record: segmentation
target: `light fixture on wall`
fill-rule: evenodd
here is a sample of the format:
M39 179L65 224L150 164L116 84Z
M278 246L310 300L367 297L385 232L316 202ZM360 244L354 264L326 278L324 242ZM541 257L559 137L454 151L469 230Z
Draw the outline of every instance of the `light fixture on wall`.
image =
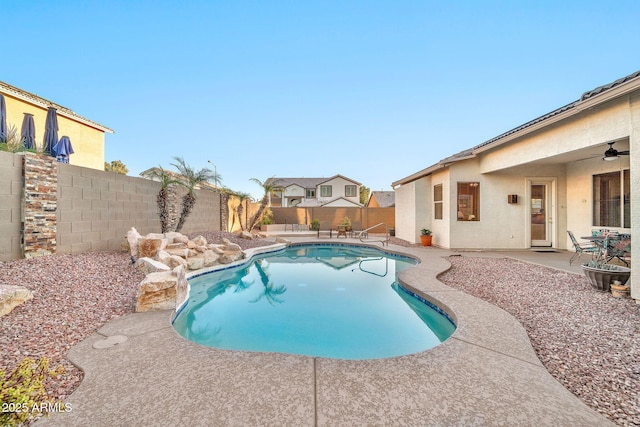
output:
M609 147L605 152L604 155L603 160L610 161L612 161L618 159L620 155L630 155L629 150L623 151L619 151L615 149L612 147L615 142L616 141L608 143Z

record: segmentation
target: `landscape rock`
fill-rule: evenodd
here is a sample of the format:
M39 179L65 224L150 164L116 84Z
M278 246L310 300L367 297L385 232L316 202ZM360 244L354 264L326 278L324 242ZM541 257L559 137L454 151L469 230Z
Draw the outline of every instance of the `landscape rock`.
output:
M239 260L244 258L244 253L241 251L225 251L225 253L221 256L220 257L218 261L222 264L228 264Z
M188 237L183 235L179 233L175 233L175 235L173 235L173 243L182 243L186 244L189 240Z
M168 232L164 234L164 236L167 240L168 238L169 243L176 243L176 242L175 238L178 237L183 240L185 236L180 233L176 232Z
M170 255L167 263L166 263L170 268L174 269L175 267L182 266L187 267L187 261L182 257L175 255Z
M22 286L8 285L0 285L0 316L3 316L9 313L16 307L33 298L32 292Z
M171 255L180 256L178 257L186 258L189 256L190 250L186 248L182 249L178 249L166 248L165 251Z
M249 232L245 230L244 230L240 233L240 237L246 239L253 240L254 238L254 236Z
M136 257L138 256L138 240L142 237L134 227L132 227L127 233L126 237L129 244L129 252L131 256Z
M200 246L207 246L207 241L203 236L199 235L193 239L192 240L195 245Z
M191 270L198 270L204 268L204 258L200 257L191 257L186 260L188 269Z
M146 257L150 258L154 258L157 254L158 250L162 249L163 243L163 239L140 238L138 241L138 257L141 258ZM164 242L164 246L166 246L166 239Z
M186 272L184 266L177 266L172 272L176 277L176 309L183 305L189 297L190 286L186 278Z
M136 261L135 267L139 270L148 275L149 274L154 272L165 271L169 271L171 267L161 262L148 257L140 258Z
M157 272L148 274L139 285L138 294L138 298L136 306L136 312L142 312L156 310L174 309L176 301L176 288L177 278L172 271L165 271L163 272Z

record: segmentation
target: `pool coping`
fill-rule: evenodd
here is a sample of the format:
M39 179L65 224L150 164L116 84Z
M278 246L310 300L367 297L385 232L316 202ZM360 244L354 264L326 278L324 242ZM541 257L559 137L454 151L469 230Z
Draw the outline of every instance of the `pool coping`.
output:
M288 425L292 426L470 424L538 425L614 425L605 418L589 408L552 377L537 358L524 329L515 318L499 308L441 283L436 277L451 267L445 257L455 253L438 248L404 247L390 245L386 251L419 258L421 263L400 273L399 280L403 286L441 308L456 322L457 329L449 339L435 348L411 355L371 360L339 360L273 353L255 353L212 349L185 340L171 327L172 311L131 314L107 323L98 332L72 348L67 357L84 371L85 377L80 386L67 400L73 410L38 422L47 425L109 425L134 422L138 425ZM296 243L326 244L313 238L299 238ZM380 248L379 244L365 244L354 239L339 241Z

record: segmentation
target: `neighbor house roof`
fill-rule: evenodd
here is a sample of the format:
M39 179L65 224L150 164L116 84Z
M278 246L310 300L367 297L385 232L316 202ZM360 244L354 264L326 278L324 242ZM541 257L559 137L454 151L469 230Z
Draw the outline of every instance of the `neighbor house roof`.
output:
M55 108L58 115L65 117L83 124L101 131L113 134L113 130L105 126L81 116L69 109L60 105L47 100L38 96L8 84L4 82L0 81L0 93L3 93L31 104L46 109L50 107Z
M490 149L554 123L576 114L595 105L608 101L614 98L638 89L640 85L640 70L621 78L583 93L579 99L554 110L473 147L443 159L437 163L406 177L392 183L393 187L411 182L428 175L439 169L446 167L455 162L475 157L479 153Z
M374 196L377 202L380 207L390 207L395 206L395 191L372 191L369 198L369 203Z
M333 176L328 178L324 177L320 178L306 178L302 177L292 178L287 178L273 177L268 179L266 183L279 186L283 188L286 188L292 185L298 185L304 188L315 188L323 183L339 177L358 185L362 184L342 175L338 174Z
M316 199L314 198L305 200L305 201L297 204L296 207L320 207L330 205L336 202L336 201L343 200L354 206L363 206L359 203L357 203L344 197L340 196L341 197L337 197L329 199Z

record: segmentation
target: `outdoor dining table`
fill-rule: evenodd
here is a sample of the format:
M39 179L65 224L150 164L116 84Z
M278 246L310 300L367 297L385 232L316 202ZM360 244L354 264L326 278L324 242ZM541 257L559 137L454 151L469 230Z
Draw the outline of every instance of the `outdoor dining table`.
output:
M581 236L582 239L588 240L593 242L598 248L598 259L606 259L606 240L607 236L601 235L590 235L588 236Z

